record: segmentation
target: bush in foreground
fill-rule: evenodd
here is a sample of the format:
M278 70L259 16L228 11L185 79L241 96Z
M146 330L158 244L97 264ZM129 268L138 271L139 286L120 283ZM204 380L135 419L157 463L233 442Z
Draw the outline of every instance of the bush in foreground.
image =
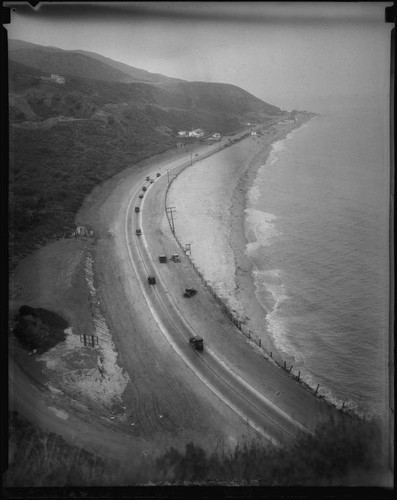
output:
M382 470L378 462L380 455L380 441L379 428L375 422L367 422L347 417L332 419L320 425L314 436L302 436L286 448L262 447L254 443L240 445L232 452L221 451L209 454L199 446L189 442L183 452L171 448L156 458L137 456L133 463L117 463L91 454L79 447L70 445L59 436L41 430L13 414L11 419L10 438L14 451L12 460L4 483L11 487L36 486L117 486L194 484L209 485L306 486L380 486L376 475Z
M45 352L59 343L65 340L66 336L64 330L69 326L66 320L55 313L41 308L33 308L29 306L23 305L19 310L13 332L18 341L22 347L31 351L36 349L40 353Z
M265 448L255 444L239 446L231 453L216 453L208 455L199 447L189 442L183 454L172 447L156 461L160 476L164 481L189 482L226 481L240 484L254 481L261 485L296 486L321 486L358 485L371 483L373 476L381 469L378 461L380 454L380 429L376 423L364 421L342 415L331 419L318 427L314 435L303 435L287 447L280 449L271 447Z

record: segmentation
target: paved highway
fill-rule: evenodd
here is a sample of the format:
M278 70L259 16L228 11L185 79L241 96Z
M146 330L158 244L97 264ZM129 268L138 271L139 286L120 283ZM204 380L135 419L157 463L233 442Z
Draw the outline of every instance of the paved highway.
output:
M142 185L137 187L131 194L124 222L125 239L132 267L149 308L159 328L171 346L204 384L260 434L273 443L282 443L301 432L312 432L319 415L325 412L325 405L280 370L254 352L239 336L229 319L224 317L222 322L209 314L209 309L216 309L217 305L211 296L193 275L185 256L181 256L183 262L179 264L172 263L160 264L158 257L163 254L180 253L169 228L164 222L165 214L165 197L168 181L190 163L189 159L171 163L159 178L154 171L150 176L155 182L151 183L142 178ZM263 390L262 381L269 369L282 381L283 396L279 398L281 390L276 391ZM188 340L195 333L205 338L204 352L199 352L190 347ZM191 299L182 299L183 289L193 281L199 290L199 295ZM284 397L292 392L297 393L303 404L297 405L296 393L292 398ZM147 280L150 275L156 276L156 285L150 285ZM227 358L230 348L230 344L234 345L232 359ZM139 198L144 184L147 189L143 198ZM142 230L142 236L135 235L138 228ZM140 209L139 213L134 212L137 205ZM225 347L225 334L229 336ZM204 294L206 301L198 298ZM254 377L257 384L251 384ZM313 409L313 415L308 414ZM204 332L211 332L211 336Z

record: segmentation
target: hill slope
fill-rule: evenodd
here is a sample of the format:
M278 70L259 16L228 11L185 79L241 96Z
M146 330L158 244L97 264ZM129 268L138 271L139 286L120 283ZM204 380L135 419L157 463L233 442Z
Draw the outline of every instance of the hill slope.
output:
M88 78L93 78L101 80L125 83L138 81L149 83L153 83L175 81L181 81L181 80L158 74L151 73L145 70L135 68L96 53L82 50L64 50L56 47L46 46L42 46L18 40L11 40L9 42L9 58L14 61L22 64L29 65L46 73L60 73L64 75Z
M73 53L79 53L87 56L102 62L122 72L132 78L125 78L123 81L127 83L129 81L138 81L150 83L166 82L175 81L173 82L182 81L181 79L173 78L156 73L152 73L148 71L132 67L120 62L111 59L102 55L87 51L78 50Z
M117 63L112 64L105 58L75 51L64 51L51 47L44 47L11 40L9 55L10 174L10 253L13 263L31 251L34 245L73 228L73 217L84 197L98 183L140 160L175 147L178 141L177 130L201 127L208 135L216 132L231 133L241 129L245 121L264 122L285 113L278 108L264 102L238 87L219 83L189 82L156 75ZM58 84L48 79L53 72L65 76L65 84ZM147 81L131 80L134 75Z

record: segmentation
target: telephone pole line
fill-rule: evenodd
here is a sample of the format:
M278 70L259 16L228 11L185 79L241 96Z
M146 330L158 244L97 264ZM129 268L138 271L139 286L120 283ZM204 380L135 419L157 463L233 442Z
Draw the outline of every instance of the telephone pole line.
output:
M168 220L173 234L175 234L175 229L173 213L176 211L176 207L166 207L166 211Z

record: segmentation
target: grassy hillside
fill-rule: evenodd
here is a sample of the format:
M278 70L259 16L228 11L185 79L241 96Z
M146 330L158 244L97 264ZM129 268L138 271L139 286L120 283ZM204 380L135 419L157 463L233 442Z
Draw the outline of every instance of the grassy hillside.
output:
M4 478L5 487L86 486L103 486L195 484L207 485L260 486L380 486L382 476L379 428L375 422L365 422L347 419L326 422L319 426L314 436L302 436L288 447L277 449L272 447L264 448L254 444L240 444L234 452L216 451L209 455L204 449L192 443L187 444L184 453L172 448L155 457L138 457L134 463L119 464L91 454L80 448L71 446L59 436L46 432L28 423L14 412L10 419L10 446L14 453Z
M182 81L182 80L165 76L157 73L152 73L145 70L140 69L132 67L120 62L111 59L95 53L81 50L74 51L74 52L86 55L92 58L99 60L120 71L127 75L122 81L127 82L136 81L157 83L161 82L174 81Z
M175 81L181 81L181 80L169 77L130 66L95 53L82 50L64 50L56 47L44 46L18 40L11 40L9 42L9 56L13 61L33 67L45 73L59 73L66 74L70 76L78 76L88 78L93 78L105 81L119 82L124 83L139 81L149 83Z
M208 134L219 132L224 134L236 132L247 121L266 121L282 114L281 110L258 99L238 87L215 83L175 81L165 78L157 83L110 81L110 78L124 78L117 69L84 54L76 54L47 47L34 46L17 43L9 55L10 176L10 205L9 232L11 268L38 245L72 231L74 215L86 195L99 183L138 161L177 146L177 130L202 127ZM67 79L63 86L47 79L51 73L60 73Z

